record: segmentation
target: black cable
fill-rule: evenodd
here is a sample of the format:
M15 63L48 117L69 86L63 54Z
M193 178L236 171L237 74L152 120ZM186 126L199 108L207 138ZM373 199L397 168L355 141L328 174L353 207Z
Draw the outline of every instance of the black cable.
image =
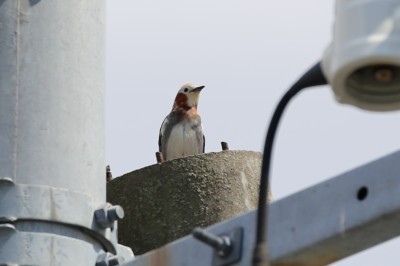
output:
M256 226L256 243L253 256L253 266L265 266L269 265L268 251L267 247L267 220L268 208L267 197L269 189L269 177L272 151L275 134L281 117L285 108L291 99L299 92L303 89L309 87L328 84L327 83L326 79L322 72L320 62L319 62L310 69L286 92L278 104L272 117L269 126L266 138L263 155L259 192L259 197Z

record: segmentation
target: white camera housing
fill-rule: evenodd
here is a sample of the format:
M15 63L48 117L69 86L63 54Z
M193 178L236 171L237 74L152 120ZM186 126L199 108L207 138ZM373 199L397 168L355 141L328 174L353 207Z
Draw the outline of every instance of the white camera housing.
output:
M353 105L367 110L380 111L387 111L400 109L400 0L336 0L335 21L333 29L333 41L326 50L322 62L323 72L331 85L336 97L339 102Z

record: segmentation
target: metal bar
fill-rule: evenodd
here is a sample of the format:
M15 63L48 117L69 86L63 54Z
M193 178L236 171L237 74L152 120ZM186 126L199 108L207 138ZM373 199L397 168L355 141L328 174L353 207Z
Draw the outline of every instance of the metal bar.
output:
M400 159L400 151L301 191L281 200L272 203L270 207L270 222L268 236L270 256L272 265L325 265L341 259L400 235ZM178 266L189 265L194 266L211 265L213 256L213 249L190 236L188 236L154 251L147 253L124 265L129 266L144 266L171 265ZM210 227L209 231L216 234L238 227L244 227L243 254L241 261L235 265L250 265L254 242L255 211L243 215Z

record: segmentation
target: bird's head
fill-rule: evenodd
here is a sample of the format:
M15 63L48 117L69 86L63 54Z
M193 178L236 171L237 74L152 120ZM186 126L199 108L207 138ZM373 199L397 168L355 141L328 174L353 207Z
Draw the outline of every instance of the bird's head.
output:
M187 83L182 86L178 92L174 103L174 109L182 109L187 110L193 107L197 107L199 99L199 97L201 90L206 86L199 86L195 84L191 83Z

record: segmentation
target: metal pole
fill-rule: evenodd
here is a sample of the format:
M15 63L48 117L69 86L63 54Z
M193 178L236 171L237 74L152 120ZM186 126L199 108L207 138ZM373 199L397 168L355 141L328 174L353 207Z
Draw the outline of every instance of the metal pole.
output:
M105 0L0 0L0 264L35 265L95 265L98 259L109 262L111 256L122 254L119 261L132 256L130 250L119 246L116 239L116 222L113 216L121 219L120 215L113 215L109 212L116 209L106 205L106 187L104 149L104 22ZM104 218L109 220L108 226L104 226Z

